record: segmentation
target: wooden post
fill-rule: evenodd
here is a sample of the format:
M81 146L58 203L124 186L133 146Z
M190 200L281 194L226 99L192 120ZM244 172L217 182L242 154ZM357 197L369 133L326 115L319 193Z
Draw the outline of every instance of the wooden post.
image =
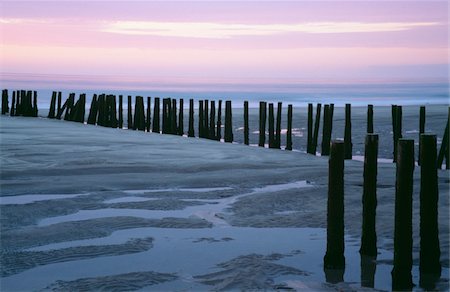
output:
M189 101L189 124L188 137L195 137L194 124L194 101L195 100L191 99Z
M311 154L315 154L314 153L312 150L313 132L313 105L314 104L310 103L308 105L308 111L307 130L307 153Z
M2 91L2 107L1 114L4 115L8 112L9 112L9 106L8 95L8 91L9 90L5 89L3 90Z
M146 131L149 132L151 131L151 97L149 96L147 96L147 102L146 119Z
M33 116L36 117L38 116L38 112L37 97L37 91L33 91Z
M57 109L56 113L58 114L61 110L62 96L62 92L58 92L57 101Z
M412 267L412 202L413 184L414 162L414 140L398 139L398 146L396 176L395 209L394 253L394 266L392 272L392 290L409 290L413 287L411 271Z
M293 107L290 103L290 105L288 105L288 109L287 124L287 131L286 142L286 146L285 150L292 150L292 121L293 111Z
M314 133L312 142L311 147L311 154L316 155L316 151L318 142L319 129L320 125L321 105L319 102L317 105L315 121L314 129Z
M218 103L217 120L217 131L216 138L219 142L220 141L222 137L221 132L222 124L221 120L222 112L222 100L219 100Z
M425 106L421 106L420 108L420 112L419 129L419 145L418 164L420 167L421 163L421 159L420 161L421 153L421 140L422 142L421 136L425 131L425 113L426 111Z
M328 156L330 152L330 146L331 138L329 126L330 112L330 107L327 103L324 107L323 123L322 134L321 155L324 156Z
M345 132L344 136L345 150L345 159L352 159L352 141L351 122L351 104L346 104L345 107Z
M112 95L111 100L111 127L113 128L117 128L118 126L117 111L116 96L114 95Z
M210 117L209 135L209 139L216 140L216 133L215 128L216 130L215 112L215 101L213 100L211 100Z
M167 134L168 132L168 125L169 121L168 114L169 114L168 109L168 100L167 98L163 98L162 103L162 134Z
M16 95L16 91L13 91L12 101L11 105L10 116L15 116L15 111Z
M345 269L344 244L344 155L345 149L344 142L340 141L332 141L329 162L328 192L327 215L327 250L324 259L324 269Z
M229 142L229 143L233 142L232 122L232 112L231 101L226 101L225 110L225 142Z
M129 94L128 97L128 111L127 122L127 126L128 130L132 130L133 129L133 125L132 108L132 98Z
M198 126L199 138L204 138L204 113L203 100L199 100L199 117Z
M373 133L373 105L369 104L367 110L367 133L369 134Z
M180 99L179 103L179 107L178 124L178 135L183 136L184 132L184 100L182 99Z
M374 134L367 134L365 140L364 172L363 173L363 196L362 200L363 208L362 234L361 243L360 254L376 258L377 254L377 240L375 224L376 220L377 194L376 188L377 182L377 170L378 148L378 135Z
M174 99L172 99L171 119L170 123L171 127L170 133L174 135L176 135L178 130L177 127L177 101L174 97Z
M204 138L209 138L209 100L204 100L204 116L203 114L204 121L203 130L204 128L203 134Z
M361 254L360 258L361 264L360 262L361 272L361 286L364 287L374 288L375 279L376 265L376 258L371 256L368 256Z
M278 102L277 107L277 111L276 126L275 143L274 148L276 148L280 149L281 147L281 122L282 106L282 102Z
M393 162L396 162L397 156L397 154L398 140L403 137L401 132L402 126L402 106L392 105L391 112L392 110L392 116L393 122L392 120L393 128L393 149L394 147L393 154Z
M437 161L437 169L441 169L443 162L444 158L446 158L446 167L448 170L449 166L449 160L448 158L450 149L449 144L449 137L450 137L449 133L450 113L450 108L449 106L448 113L448 117L446 126L442 140L442 141Z
M159 97L155 97L154 102L154 106L153 123L152 132L155 133L160 133L160 99Z
M96 123L98 111L98 107L97 96L98 95L94 94L91 102L89 115L88 118L87 124L90 124L95 125Z
M121 95L119 95L119 103L118 122L118 126L121 130L123 127L123 96Z
M274 129L274 108L273 103L269 103L269 111L268 122L269 140L269 148L275 148L275 144Z
M49 112L48 114L48 118L53 119L55 118L55 114L56 98L57 92L55 91L53 91L52 94L50 106Z
M245 145L249 145L249 109L249 105L248 101L244 101L244 143Z
M436 135L430 135L422 134L420 137L422 148L420 159L421 163L420 198L420 286L428 290L434 290L434 281L427 281L430 277L427 275L433 275L435 280L439 279L441 274L440 253L438 222L438 202L439 198L438 177L436 166L437 150Z
M64 120L69 121L71 120L71 116L74 104L74 93L70 93L69 96L68 101L67 99L66 112L64 118Z
M15 114L15 116L20 116L21 114L21 105L20 107L21 102L21 98L23 94L23 91L18 90L16 96Z
M267 103L262 101L261 103L260 101L259 124L259 147L265 147L265 138L266 120L266 115L267 111L266 109Z

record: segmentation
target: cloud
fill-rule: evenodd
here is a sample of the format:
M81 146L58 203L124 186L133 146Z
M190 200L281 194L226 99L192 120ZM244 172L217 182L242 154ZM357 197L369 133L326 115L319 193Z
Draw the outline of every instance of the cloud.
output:
M115 22L107 22L100 31L111 33L131 35L147 35L169 37L202 38L225 39L242 36L265 36L290 33L331 34L356 33L392 32L409 30L420 27L438 26L441 23L435 22L380 22L376 23L364 22L315 22L292 24L230 24L206 22L160 22L138 21L117 21Z

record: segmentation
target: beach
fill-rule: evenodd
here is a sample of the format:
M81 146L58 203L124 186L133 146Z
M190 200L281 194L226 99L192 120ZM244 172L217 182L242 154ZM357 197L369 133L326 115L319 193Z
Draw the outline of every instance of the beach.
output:
M306 155L306 108L294 108L293 152L242 145L242 111L233 109L234 144L210 140L108 128L43 118L1 117L1 246L2 265L1 286L3 291L109 289L123 290L223 290L238 289L361 290L361 260L358 252L361 238L363 165L366 107L353 107L352 111L354 160L345 160L345 254L347 262L343 282L333 283L323 269L323 259L326 249L326 219L328 180L328 157ZM391 163L392 155L392 126L390 120L390 107L374 107L374 127L380 138L377 191L378 198L377 217L378 255L374 273L374 289L390 290L393 252L395 180L395 164ZM439 223L442 271L441 279L436 285L439 290L448 290L449 272L449 171L439 169ZM413 201L413 281L418 286L420 168L416 166L414 174ZM447 116L447 106L427 106L426 130L442 137ZM403 107L404 137L418 139L418 106ZM333 138L343 138L343 108L335 107ZM257 144L257 109L251 109L250 144ZM45 116L44 109L38 113Z

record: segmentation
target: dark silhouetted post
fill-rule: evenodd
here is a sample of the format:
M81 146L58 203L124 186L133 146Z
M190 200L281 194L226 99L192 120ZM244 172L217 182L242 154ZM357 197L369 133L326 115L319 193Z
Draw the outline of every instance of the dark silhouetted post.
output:
M377 254L377 240L375 224L376 220L377 194L376 188L377 182L377 170L378 148L378 135L374 134L367 134L365 140L364 170L363 175L364 180L363 185L363 196L362 200L363 208L362 234L360 254L376 258Z
M402 108L401 106L393 105L392 108L393 128L393 140L394 146L393 157L394 155L393 161L396 162L397 156L397 151L398 143L397 143L400 138L402 138Z
M437 169L441 169L443 162L444 158L446 158L446 168L449 169L449 155L450 149L449 144L450 132L449 134L450 128L449 130L450 116L450 108L449 106L448 113L448 117L447 122L442 141L437 161Z
M135 115L134 126L137 130L144 131L145 131L145 112L144 101L142 96L137 96L136 98Z
M282 107L282 103L280 102L278 102L277 107L276 127L275 143L274 147L280 149L281 143L281 121Z
M265 136L266 122L266 118L267 108L266 110L267 103L265 102L260 102L259 115L259 147L265 147Z
M12 101L11 105L10 116L15 116L15 112L16 96L16 91L13 91Z
M376 258L369 256L368 256L361 254L360 258L361 260L361 286L363 287L367 287L374 288L375 277L376 267Z
M62 97L62 93L60 92L58 92L57 101L57 109L56 113L58 114L61 110Z
M204 100L204 113L203 117L204 119L204 124L203 128L204 130L203 132L204 138L209 138L209 100Z
M229 143L233 142L232 122L232 112L231 101L226 101L225 108L225 137L224 141Z
M268 119L269 143L269 148L275 148L275 144L274 129L274 108L273 103L269 103L269 112Z
M118 126L121 130L123 127L123 96L121 95L119 95L119 103L118 122Z
M184 134L184 100L182 99L180 99L179 103L179 107L178 124L178 132L177 134L181 136Z
M420 136L425 132L425 110L426 112L425 106L421 106L420 108L420 112L419 129L419 152L418 157L419 157L418 161L418 165L420 165L421 161L420 162L421 150L421 140Z
M133 129L133 125L132 108L132 98L129 94L128 99L128 112L127 127L129 130Z
M209 134L209 138L213 140L216 140L216 133L215 128L216 130L215 112L215 102L213 99L211 102L210 114L209 118L210 118Z
M1 114L4 115L9 111L8 91L7 89L3 89L5 90L2 90L2 107Z
M311 154L315 154L314 153L312 150L313 132L313 105L314 104L310 103L308 105L308 111L307 130L307 153Z
M146 131L149 132L150 132L151 128L151 97L148 96L147 98L147 102L146 119Z
M160 133L160 99L159 97L155 97L154 102L154 106L153 123L152 132L155 133Z
M222 100L219 100L218 102L217 119L217 135L216 139L219 141L221 140L222 136L221 132L222 124L221 120L222 112Z
M323 123L322 134L321 155L324 156L328 156L330 152L330 148L331 138L329 126L330 126L329 120L330 118L330 107L327 103L324 107Z
M98 111L97 95L95 94L94 94L91 102L90 109L88 117L87 124L90 124L95 125L96 123Z
M71 114L73 109L74 103L74 98L75 94L74 93L70 93L67 101L66 108L66 112L64 116L64 120L69 121L71 120Z
M51 100L50 107L48 115L48 118L53 119L55 118L55 112L56 100L57 92L53 90Z
M292 150L292 121L293 111L293 107L292 105L288 105L287 124L287 131L286 142L286 146L285 150Z
M245 145L249 145L249 110L248 105L249 107L248 101L244 101L244 143Z
M169 134L171 126L170 125L171 119L170 115L171 109L171 99L169 98L164 98L163 100L163 104L162 125L162 133L165 134Z
M170 119L171 128L170 133L174 135L176 135L178 130L177 127L177 101L176 99L172 99L172 103L171 116L170 114L171 120Z
M199 117L198 126L199 138L204 138L204 113L203 100L199 100Z
M314 129L314 133L311 146L311 154L316 155L316 151L318 142L319 129L320 125L321 105L320 103L318 104L317 105L315 121Z
M438 201L439 197L438 178L436 166L437 152L436 135L430 135L422 134L420 137L422 148L421 156L418 158L421 162L420 200L420 286L427 290L435 290L434 282L439 279L441 274L440 253L438 222Z
M38 112L37 99L37 91L34 91L33 94L33 116L36 117L38 116Z
M367 110L367 132L368 134L372 134L374 130L373 129L373 105L369 104Z
M16 94L15 112L15 116L17 116L21 115L21 106L20 108L21 101L22 91L18 90Z
M413 287L411 271L412 267L412 203L413 183L414 161L414 140L398 139L398 146L396 176L395 211L394 251L394 260L392 273L392 290L409 290Z
M194 101L195 100L191 99L189 101L189 124L188 137L195 137L194 124Z
M324 269L345 269L344 244L344 150L345 152L344 142L340 141L333 141L331 144L331 148L329 162L328 193L327 214L327 250L324 259Z
M351 118L351 104L346 104L345 107L345 131L344 135L345 151L345 159L352 159L352 145Z

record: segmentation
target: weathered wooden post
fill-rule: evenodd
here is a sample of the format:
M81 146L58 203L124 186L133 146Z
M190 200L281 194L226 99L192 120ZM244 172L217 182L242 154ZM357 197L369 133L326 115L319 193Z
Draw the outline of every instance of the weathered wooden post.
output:
M343 141L332 141L329 162L328 191L327 216L327 249L324 258L324 269L345 269L344 244L344 159L345 145Z
M128 96L128 109L127 114L128 112L127 121L127 128L130 130L134 129L133 128L132 105L132 98L129 94Z
M352 159L352 145L351 118L351 104L346 104L345 107L345 131L344 135L345 153L345 159Z
M154 102L154 106L153 123L152 132L155 133L160 133L160 99L159 97L155 97Z
M151 131L151 97L149 96L147 96L147 102L146 119L146 131L149 132Z
M269 142L268 144L269 148L275 148L274 126L274 108L273 103L269 103L269 113L268 120Z
M331 135L329 127L330 125L329 121L330 117L330 107L327 103L324 107L323 123L322 134L321 155L324 156L328 156L330 152L330 149Z
M199 138L204 138L204 113L203 100L199 100L199 117L198 126Z
M191 99L189 101L189 124L188 137L195 137L194 124L194 101L195 100Z
M431 290L435 289L434 284L435 280L439 279L441 274L440 253L438 222L438 202L439 198L438 177L436 166L437 150L436 135L432 135L422 134L420 137L422 148L421 156L418 158L421 162L420 199L420 286L427 290Z
M367 110L367 133L369 134L373 133L373 105L369 104Z
M38 116L38 112L37 97L37 91L33 91L33 117L37 117Z
M111 127L116 128L118 127L117 111L116 96L117 95L112 95L111 100Z
M9 90L5 89L3 90L2 91L2 110L1 114L4 115L8 112L9 112L9 104L8 95L8 91Z
M119 95L119 108L118 112L119 110L118 117L118 126L121 130L123 127L123 96L121 95Z
M80 94L80 96L75 105L73 108L73 110L71 116L71 121L82 123L84 123L85 107L85 94Z
M363 186L363 193L362 202L363 206L362 233L360 254L376 258L377 254L377 240L375 224L376 220L377 194L376 186L377 184L377 170L378 148L378 135L374 134L367 134L365 140L365 149L364 164L363 179L364 177Z
M69 121L71 120L71 116L74 104L74 98L75 94L74 93L70 93L69 96L68 101L67 99L66 112L64 118L64 120Z
M91 102L89 116L88 114L88 119L87 124L90 124L95 125L96 123L98 111L97 95L95 94L94 94Z
M145 124L146 122L145 117L145 113L144 100L142 96L137 96L136 98L136 102L137 104L135 108L135 123L134 123L137 130L144 131L145 131ZM136 115L137 117L137 122L136 119Z
M184 134L184 100L182 99L180 99L179 104L178 125L178 132L177 134L181 136Z
M274 147L280 149L281 147L281 122L282 106L282 102L278 102L277 106L277 110L276 127L275 143Z
M266 122L266 118L267 108L266 110L267 103L262 101L260 102L259 115L259 147L265 147L265 136Z
M171 115L170 114L171 119L170 123L171 127L170 134L176 135L178 130L177 127L177 101L175 98L171 100L173 101L172 102Z
M57 109L56 113L58 114L61 110L62 96L62 92L58 92L57 101Z
M53 119L55 118L55 114L56 98L57 92L55 91L53 91L52 94L50 106L49 112L48 114L48 118Z
M360 255L361 279L361 286L363 287L367 287L374 288L375 279L376 265L376 258L375 258L371 256L367 256L362 254Z
M412 203L413 183L414 161L414 140L398 139L396 177L395 208L394 254L394 266L392 272L392 290L409 290L413 287L411 271L412 267Z
M426 111L425 106L421 106L420 108L420 112L419 129L419 144L418 165L420 166L421 162L421 158L420 160L421 154L421 136L425 131L425 113Z
M311 154L316 155L316 151L318 142L319 129L320 125L321 105L319 102L317 105L315 121L314 129L314 133L311 146Z
M170 122L171 124L171 118L170 114L171 110L171 99L169 98L165 98L163 99L163 103L162 126L162 134L169 134L170 132L171 127Z
M15 111L15 116L20 116L21 114L21 99L22 93L23 91L18 90L16 94L16 98Z
M310 103L308 105L308 111L307 130L307 153L312 154L314 154L312 150L313 132L313 105L314 104Z
M397 156L397 154L398 140L403 137L401 131L402 127L402 106L392 105L391 112L392 110L393 138L393 143L394 147L393 152L393 162L396 162Z
M10 116L15 116L15 111L16 95L16 91L13 91L12 101L11 105Z
M216 136L217 141L220 141L222 137L221 132L222 124L221 120L222 112L222 100L219 100L218 102L217 119L217 132Z
M450 166L449 163L449 158L448 158L450 150L449 144L450 132L449 134L450 112L450 108L449 106L448 113L448 117L447 122L442 141L437 161L437 169L441 169L443 162L444 158L446 158L446 167L448 170Z
M292 121L293 111L293 107L290 103L290 105L288 105L287 124L287 131L286 142L286 146L285 150L292 150Z
M209 135L209 139L216 140L216 133L215 128L216 130L215 112L215 101L213 100L211 100L210 117Z
M226 101L225 108L225 137L224 141L229 143L233 142L232 122L232 112L231 101Z
M249 106L248 101L244 101L244 143L245 145L249 145Z
M203 125L204 133L204 138L209 139L209 100L204 100L204 116L203 114L204 122L204 127Z

